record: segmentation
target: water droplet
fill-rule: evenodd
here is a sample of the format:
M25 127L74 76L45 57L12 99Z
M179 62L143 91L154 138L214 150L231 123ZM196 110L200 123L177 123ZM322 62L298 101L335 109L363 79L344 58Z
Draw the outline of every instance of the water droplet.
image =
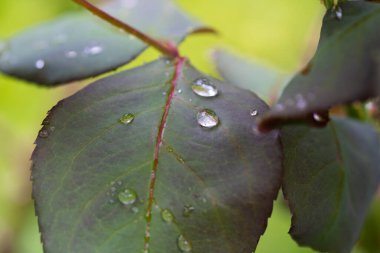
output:
M75 51L69 51L65 53L65 56L68 58L72 59L77 57L78 55L79 54Z
M182 92L182 89L178 89L177 92L179 94L183 93Z
M48 130L44 129L43 129L39 131L39 137L43 138L47 138L49 135Z
M172 212L168 209L163 209L161 212L161 216L164 221L168 223L170 223L174 221L174 216Z
M195 208L193 206L189 205L185 205L183 211L183 216L186 217L190 217L191 215L195 210Z
M250 111L250 115L253 116L257 116L258 114L258 110L254 109Z
M132 207L132 212L136 214L137 213L139 212L139 208L135 207Z
M134 114L130 113L123 115L119 120L120 123L127 125L133 122L134 118L135 118Z
M125 189L125 190L121 192L118 194L118 198L122 204L126 205L130 205L136 202L137 196L136 192L130 189Z
M190 242L182 235L179 235L177 239L178 248L183 252L190 252L192 249Z
M333 11L336 19L341 20L343 17L343 11L341 7L339 6L337 6L333 8Z
M35 67L38 69L43 69L45 66L45 61L41 59L37 60L35 63Z
M219 123L219 119L215 112L209 109L205 109L199 112L198 111L197 118L198 124L206 128L212 128L218 125Z
M104 49L100 46L94 46L90 47L86 47L84 50L84 54L89 55L95 55L100 54L103 50Z
M218 90L216 88L208 79L204 78L199 78L194 81L192 87L193 92L202 97L214 97L218 94Z
M301 110L306 108L307 104L307 103L303 96L301 95L303 94L297 94L296 97L296 105L298 109L302 109Z
M162 95L165 96L168 94L166 92L162 92Z
M328 114L324 115L319 113L313 113L313 115L312 116L314 121L320 123L327 123L329 120Z

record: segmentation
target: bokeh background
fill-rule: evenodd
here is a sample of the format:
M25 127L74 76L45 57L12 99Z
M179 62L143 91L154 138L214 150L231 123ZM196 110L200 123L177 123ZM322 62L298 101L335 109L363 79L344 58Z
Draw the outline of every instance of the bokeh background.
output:
M195 17L218 30L220 35L195 35L185 41L181 48L182 54L187 55L198 68L209 74L216 75L210 56L213 48L226 48L246 57L291 73L301 68L310 58L315 50L324 9L319 0L177 0L178 4ZM30 156L34 146L33 142L47 111L61 99L73 93L92 80L52 89L41 88L0 74L0 253L38 253L42 252L37 223L31 198L30 167ZM0 0L0 39L5 39L33 25L47 21L67 11L79 11L78 7L69 0ZM268 229L258 246L257 253L300 253L315 252L309 249L298 247L288 234L291 216L280 196L269 223ZM380 197L377 198L372 207L360 240L354 251L356 253L380 253ZM139 65L158 56L154 50L149 50L124 69Z

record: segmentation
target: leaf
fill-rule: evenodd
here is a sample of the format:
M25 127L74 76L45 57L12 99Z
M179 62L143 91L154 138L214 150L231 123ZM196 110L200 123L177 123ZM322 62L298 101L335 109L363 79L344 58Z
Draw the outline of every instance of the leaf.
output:
M267 102L269 103L275 99L284 86L288 81L289 75L261 63L248 61L248 60L235 56L232 54L218 49L214 54L214 61L217 67L218 71L225 80L242 88L250 90L256 93Z
M37 26L15 36L8 41L6 50L0 56L0 71L15 77L44 85L53 86L98 75L114 69L131 61L147 48L145 44L134 37L113 27L102 20L87 13L76 13L66 15L50 22ZM158 39L171 40L179 43L187 34L203 30L202 26L185 15L169 0L149 0L127 1L117 0L102 6L102 9L140 30Z
M372 126L352 120L339 118L334 118L325 129L317 129L304 126L285 126L282 133L282 139L284 150L284 171L283 189L290 206L293 215L291 233L292 237L301 245L308 246L322 252L333 252L341 253L350 252L358 237L372 199L380 181L380 145L378 133Z
M252 252L264 230L280 185L281 177L281 153L276 131L266 135L253 131L256 119L249 114L253 107L261 114L269 108L254 94L205 76L181 58L175 64L162 59L136 69L120 73L96 82L73 96L60 102L50 113L39 136L33 158L33 194L44 244L45 252L115 252L141 252L149 246L150 252L179 252L178 243L181 234L189 241L193 253L201 252L220 253ZM217 97L200 97L192 91L192 83L199 78L206 78L218 88ZM213 110L219 119L219 124L213 128L202 128L197 121L198 113L204 109ZM215 118L208 118L204 125L213 125ZM122 199L127 205L123 206L117 197L123 193ZM190 246L182 241L182 247Z
M316 54L304 72L296 76L285 89L279 101L268 114L264 116L260 125L260 129L271 129L283 123L305 119L315 112L325 111L333 106L370 98L376 96L376 87L378 83L375 77L375 70L374 53L380 49L380 35L378 31L380 20L380 4L357 0L357 2L342 3L343 15L342 20L338 20L326 14L323 25L320 44Z

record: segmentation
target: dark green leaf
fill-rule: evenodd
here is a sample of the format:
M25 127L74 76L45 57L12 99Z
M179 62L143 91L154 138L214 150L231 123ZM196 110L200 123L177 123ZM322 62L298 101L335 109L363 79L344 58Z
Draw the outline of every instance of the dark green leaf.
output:
M363 1L356 2L348 2L341 5L343 10L343 18L339 20L326 14L323 25L320 45L307 70L295 77L285 89L283 94L278 103L263 119L260 125L262 129L270 129L284 122L307 118L312 113L327 110L333 106L377 96L376 88L378 84L374 59L375 54L380 48L380 35L379 31L380 17L380 4Z
M292 237L301 245L308 246L323 252L330 252L345 253L350 251L357 240L371 201L380 181L380 143L377 131L370 125L347 119L334 118L325 129L317 129L304 126L288 126L283 129L284 163L284 174L283 187L285 195L289 202L293 215L291 233Z
M143 252L146 227L150 223L150 252L179 253L178 239L181 234L190 241L193 253L249 253L255 248L260 236L264 232L281 180L281 153L276 132L264 135L255 131L256 119L249 114L253 108L260 114L269 108L254 94L205 76L185 62L183 67L178 63L174 69L172 62L160 60L153 63L100 80L71 97L62 101L51 111L37 140L37 148L33 156L33 193L46 252L84 252ZM192 84L200 78L206 78L218 88L217 97L201 97L192 92ZM197 121L198 112L205 109L213 110L219 119L219 124L211 129L201 127ZM126 189L122 200L127 203L137 194L134 204L122 205L118 199L118 194ZM159 159L153 189L151 175L155 167L156 151ZM151 222L146 220L146 213L153 204ZM161 129L163 133L162 145L158 145ZM149 195L154 188L154 203ZM172 84L177 87L170 93ZM213 124L211 119L204 124ZM166 121L164 111L168 111ZM164 220L160 215L164 210Z
M104 21L88 13L78 13L67 15L45 24L30 29L10 39L7 44L7 49L0 56L0 71L15 77L42 84L51 86L98 75L114 69L131 61L143 51L147 46L136 38L111 26ZM102 9L126 22L136 28L158 39L169 40L179 42L188 34L196 31L202 26L183 14L170 0L149 0L127 1L117 0L102 6Z
M261 63L248 61L247 59L240 58L229 53L219 50L214 53L214 58L218 71L225 80L238 86L252 91L256 93L267 102L273 101L281 91L286 83L288 82L289 74L287 74Z

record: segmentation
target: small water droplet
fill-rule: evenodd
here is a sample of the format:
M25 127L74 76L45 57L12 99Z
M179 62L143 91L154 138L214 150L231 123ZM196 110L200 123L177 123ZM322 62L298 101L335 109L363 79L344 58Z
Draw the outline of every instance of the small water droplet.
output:
M298 109L302 109L301 110L306 108L307 104L307 103L303 96L301 95L303 94L297 94L296 97L296 105Z
M168 94L166 92L162 92L162 95L165 96Z
M49 135L49 134L48 130L44 129L43 129L39 131L39 137L43 138L47 138Z
M219 119L215 112L209 109L203 109L202 111L198 112L197 116L197 120L199 125L205 128L212 128L218 125L219 123Z
M139 212L139 208L135 207L131 207L133 208L131 209L134 214L135 212L135 214Z
M118 198L121 203L125 205L130 205L136 202L137 196L136 192L130 189L125 189L125 190L121 192L118 194Z
M40 59L35 62L35 66L36 68L41 70L42 69L45 67L45 61L41 59Z
M165 62L168 66L169 64L170 66L171 62L170 60L166 60Z
M170 223L174 221L174 216L172 212L168 209L163 209L161 212L161 216L164 221L168 223Z
M119 120L120 123L127 125L133 122L134 118L135 118L134 114L130 113L123 115Z
M183 211L183 216L186 217L190 217L191 215L195 210L195 208L193 206L189 205L185 205Z
M253 116L257 116L258 114L258 110L254 109L250 111L250 115Z
M96 55L100 54L103 50L104 49L100 46L92 46L90 47L86 47L83 52L85 53L83 54L90 55Z
M202 97L215 97L218 93L218 91L214 85L208 79L204 78L201 78L197 79L193 82L192 89L194 93Z
M69 51L65 53L65 57L72 59L77 57L78 55L79 54L75 51Z
M177 92L179 94L183 93L182 92L182 89L178 89Z
M190 252L192 249L190 242L182 235L179 235L177 239L177 244L179 249L183 252Z
M333 8L334 15L336 19L341 20L343 17L343 11L341 7L339 6L337 6Z

